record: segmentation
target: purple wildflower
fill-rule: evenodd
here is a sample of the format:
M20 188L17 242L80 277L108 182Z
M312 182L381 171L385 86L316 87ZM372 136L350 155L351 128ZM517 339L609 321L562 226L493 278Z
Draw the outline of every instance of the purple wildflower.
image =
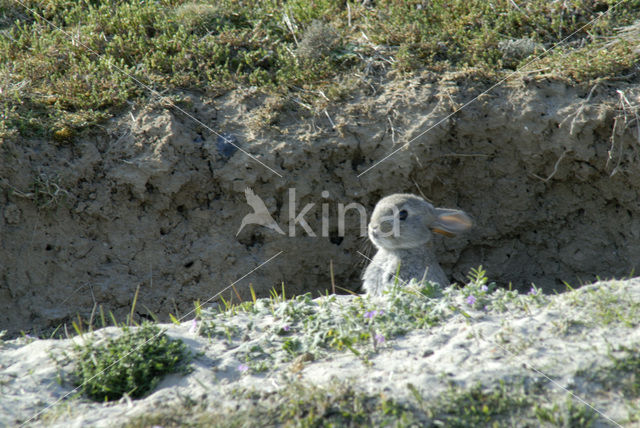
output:
M377 344L381 344L385 342L385 336L379 333L375 335L374 339Z
M290 331L290 326L288 325L286 325L282 327L283 331L287 332Z
M536 288L532 286L529 292L527 293L530 295L536 295L538 294L538 290Z
M238 364L237 370L242 373L243 373L249 370L249 369L248 365L244 364L240 364L239 366Z
M196 318L195 318L191 321L191 325L188 331L190 332L188 333L194 334L198 331L198 327Z
M474 305L476 301L476 299L473 295L469 295L466 300L467 304L470 305Z
M488 290L488 286L486 285L482 285L480 289L482 290L480 291L487 292Z
M381 310L372 310L374 311L369 311L364 314L364 317L368 319L372 319L374 317L378 315L383 315L385 311Z

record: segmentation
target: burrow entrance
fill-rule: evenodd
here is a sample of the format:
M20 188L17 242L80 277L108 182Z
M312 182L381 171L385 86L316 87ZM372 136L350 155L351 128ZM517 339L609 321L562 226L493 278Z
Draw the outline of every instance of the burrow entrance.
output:
M113 121L105 129L88 132L69 143L11 140L2 145L0 237L0 323L9 331L60 324L79 313L87 317L97 305L121 319L128 313L136 288L141 287L136 310L139 317L188 313L196 300L204 301L232 284L223 294L226 300L250 299L250 285L263 297L283 283L288 295L310 291L316 294L331 288L330 265L338 288L358 291L367 245L357 213L347 214L344 234L331 220L322 236L323 203L333 219L339 204L361 203L369 214L379 198L395 192L422 193L436 205L463 209L473 217L476 227L465 236L436 242L441 264L452 280L463 281L471 268L484 265L491 280L526 290L532 282L546 290L564 289L564 282L577 286L597 279L631 275L640 260L640 184L638 124L634 111L619 106L620 91L634 105L640 103L638 85L578 89L560 81L542 79L516 82L493 90L459 112L447 117L486 88L485 84L455 75L445 78L427 75L399 83L389 82L374 94L363 88L349 100L315 116L295 104L265 102L265 96L238 90L216 98L186 95L190 112L231 138L269 168L230 147L183 116L160 106L150 106ZM243 217L251 211L244 191L249 188L259 196L284 233L250 224L236 236ZM295 236L289 236L289 191L294 188L298 213L309 202L316 205L303 217L317 236L312 237L298 225ZM262 124L265 105L276 105ZM377 166L373 165L396 149L396 153Z

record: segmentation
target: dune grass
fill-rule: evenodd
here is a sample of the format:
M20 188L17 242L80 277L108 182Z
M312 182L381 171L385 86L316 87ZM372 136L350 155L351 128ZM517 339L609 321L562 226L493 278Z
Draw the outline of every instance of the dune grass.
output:
M322 90L305 96L336 102L355 81L367 80L372 74L394 72L399 76L426 68L438 72L472 69L493 80L514 69L564 76L579 82L631 73L639 56L633 39L616 39L617 29L640 19L640 0L628 0L611 10L614 0L555 2L544 0L436 0L428 2L383 0L372 2L325 0L202 1L166 0L139 2L116 0L71 1L67 0L0 0L0 136L15 135L50 138L60 144L71 139L78 130L105 120L134 103L151 96L159 94L173 96L183 89L219 93L243 85L256 87L263 91L285 94L307 90ZM543 60L527 66L529 61L561 41L566 42L547 54Z

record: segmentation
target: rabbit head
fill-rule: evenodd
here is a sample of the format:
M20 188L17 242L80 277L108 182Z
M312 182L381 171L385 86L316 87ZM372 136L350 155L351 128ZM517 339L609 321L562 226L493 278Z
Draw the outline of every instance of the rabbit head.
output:
M394 194L381 199L375 207L368 226L368 236L377 247L389 250L416 248L429 243L433 238L432 231L447 236L454 236L470 228L472 224L471 220L463 211L450 209L436 208L431 204L418 196L410 194Z

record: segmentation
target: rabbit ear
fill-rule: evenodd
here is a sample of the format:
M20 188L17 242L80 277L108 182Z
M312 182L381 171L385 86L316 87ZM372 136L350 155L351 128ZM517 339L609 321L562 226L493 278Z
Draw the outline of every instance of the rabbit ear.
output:
M468 229L472 226L472 221L463 211L450 209L436 208L436 219L430 226L433 231L449 237L452 237Z

